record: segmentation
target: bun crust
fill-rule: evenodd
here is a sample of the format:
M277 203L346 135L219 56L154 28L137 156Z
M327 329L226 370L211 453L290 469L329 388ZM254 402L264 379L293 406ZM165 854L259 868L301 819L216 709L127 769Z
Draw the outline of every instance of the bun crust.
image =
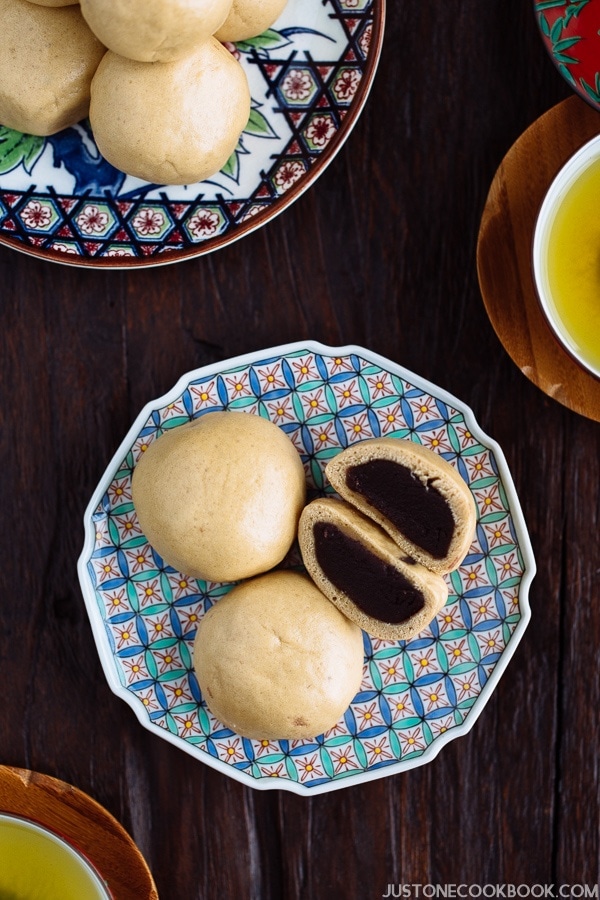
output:
M167 563L187 575L213 581L234 581L264 572L281 562L295 538L298 519L305 500L305 475L300 457L287 435L273 423L257 415L239 412L213 412L166 432L147 448L134 470L132 484L133 500L141 527L150 542Z
M127 58L145 62L170 62L181 58L211 36L223 23L230 9L232 0L81 0L81 12L92 30L109 49Z
M329 498L314 500L305 507L300 518L298 537L303 560L308 572L318 587L340 611L372 636L387 640L408 640L425 628L444 605L448 596L448 588L443 578L402 555L394 541L378 526L343 501Z
M4 126L29 134L44 136L50 135L76 123L86 116L89 108L91 79L106 49L88 27L77 5L51 8L24 0L0 0L0 20L3 32L3 49L0 55L0 121Z
M164 184L193 184L216 174L230 158L248 121L251 101L246 75L241 65L218 41L211 37L192 52L176 62L146 63L127 59L109 50L98 67L91 86L90 121L96 142L103 156L119 170L153 183Z
M285 740L313 738L336 725L358 690L362 679L364 655L361 631L329 602L306 575L288 571L276 571L240 584L214 605L200 622L194 646L194 666L204 699L215 717L238 734L255 739Z
M474 536L476 520L475 503L469 488L456 469L438 454L412 441L393 438L379 438L361 442L346 449L327 464L326 475L338 494L383 528L407 555L438 574L445 574L455 569L465 558Z

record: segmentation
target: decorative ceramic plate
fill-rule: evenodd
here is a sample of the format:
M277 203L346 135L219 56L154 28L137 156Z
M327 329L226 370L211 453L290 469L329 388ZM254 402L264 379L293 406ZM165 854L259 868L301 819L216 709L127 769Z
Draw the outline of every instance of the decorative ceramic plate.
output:
M144 407L104 474L85 513L85 545L79 561L79 576L103 667L112 690L129 703L144 726L222 772L254 788L282 788L309 795L400 772L431 760L446 742L467 732L487 701L523 633L530 616L528 589L535 570L531 547L511 477L500 448L481 431L469 409L449 394L389 361L359 347L331 348L305 341L245 356L188 373L169 393ZM192 646L199 620L233 585L198 581L167 567L148 543L139 526L131 497L131 475L138 458L159 435L207 412L232 408L270 419L285 431L301 454L311 496L330 491L323 474L326 462L343 448L358 441L382 435L413 440L436 451L457 468L470 487L478 510L477 535L463 564L448 577L448 603L429 627L410 642L383 641L364 635L365 665L362 686L342 719L330 731L311 740L281 741L249 740L225 728L208 712L192 668ZM292 552L285 564L299 564L299 557Z
M125 267L165 264L210 252L239 238L269 221L308 188L338 151L356 121L368 95L380 53L383 34L385 0L291 0L273 28L252 40L228 46L246 70L252 95L251 117L233 156L218 175L202 183L186 186L152 185L117 171L99 155L87 121L45 139L15 132L0 126L0 243L48 259L82 266Z
M544 43L558 70L572 88L595 108L600 110L600 0L535 0L534 7L537 20Z

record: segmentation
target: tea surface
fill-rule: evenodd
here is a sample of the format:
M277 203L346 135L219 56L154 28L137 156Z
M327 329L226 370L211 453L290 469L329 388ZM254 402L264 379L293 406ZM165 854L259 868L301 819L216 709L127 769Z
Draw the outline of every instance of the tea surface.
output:
M93 876L88 873L84 862L73 856L59 844L43 834L31 830L19 822L0 821L0 900L98 900L105 896L90 880Z
M571 347L593 367L600 370L600 159L587 168L577 179L568 191L558 209L549 234L548 245L548 281L556 312L570 338Z

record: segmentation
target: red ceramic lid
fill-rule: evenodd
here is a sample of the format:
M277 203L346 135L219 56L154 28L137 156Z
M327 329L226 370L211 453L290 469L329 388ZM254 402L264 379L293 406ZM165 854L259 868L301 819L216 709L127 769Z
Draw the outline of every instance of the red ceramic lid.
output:
M543 40L556 66L569 85L582 97L598 110L600 107L600 0L535 0L534 9Z

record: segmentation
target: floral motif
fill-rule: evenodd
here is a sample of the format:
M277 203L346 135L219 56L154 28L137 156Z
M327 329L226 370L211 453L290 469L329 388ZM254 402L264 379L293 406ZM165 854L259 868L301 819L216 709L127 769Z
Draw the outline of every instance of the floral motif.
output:
M307 417L319 415L330 412L328 406L325 400L325 394L324 389L320 388L317 391L305 392L301 395L301 402Z
M110 247L105 251L103 255L107 257L118 258L130 257L135 255L133 248L123 247Z
M281 366L277 365L271 365L257 370L258 377L264 392L285 388L285 381L282 374Z
M200 410L218 404L218 396L216 390L216 381L213 380L207 384L205 382L201 385L191 385L189 389L194 405L195 409Z
M53 216L53 209L50 205L31 199L20 212L20 216L27 227L33 230L39 230L46 229L51 223Z
M132 220L132 226L138 234L145 237L160 234L165 225L165 215L157 208L146 207L139 210Z
M90 204L85 206L83 210L77 215L76 221L79 228L85 235L103 234L109 224L110 220L109 216L106 212L101 210L97 205Z
M58 252L71 255L79 255L78 249L75 245L67 244L64 242L54 242L50 245L52 249Z
M314 83L308 69L290 69L281 83L281 89L288 99L294 101L305 100L310 97L312 90L313 92Z
M299 160L291 159L282 164L277 170L274 176L274 183L280 194L288 190L303 176L306 170L305 164Z
M400 735L400 742L402 747L403 755L414 753L418 751L422 751L425 747L424 740L421 727L408 729Z
M183 739L187 740L193 737L203 735L203 731L197 711L193 711L188 713L180 715L173 715L173 719L175 723L178 733Z
M196 240L209 237L215 234L219 229L221 222L219 214L209 209L198 209L194 215L189 218L186 224L188 230Z
M338 774L343 771L347 771L350 769L355 769L359 768L356 756L353 751L351 745L345 747L331 750L331 756L334 763L334 774Z
M274 403L268 403L267 408L275 424L281 424L287 421L294 421L295 415L291 399L286 398Z
M364 30L359 40L359 46L365 59L368 55L370 50L372 35L372 26L369 24Z
M340 102L349 102L355 94L361 79L361 73L359 69L343 69L333 86L333 91Z
M327 115L316 115L311 120L305 131L305 136L312 146L319 148L326 146L337 130L335 123L331 116Z

